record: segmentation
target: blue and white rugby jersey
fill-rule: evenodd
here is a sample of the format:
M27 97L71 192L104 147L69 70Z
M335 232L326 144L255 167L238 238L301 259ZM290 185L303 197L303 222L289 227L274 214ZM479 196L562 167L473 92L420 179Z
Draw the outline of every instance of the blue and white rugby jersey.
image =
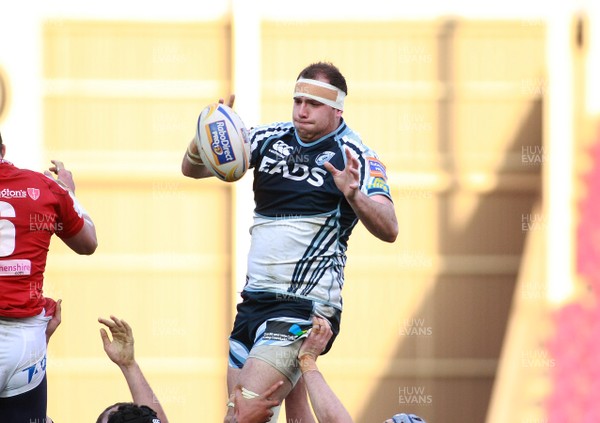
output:
M341 292L344 281L344 270L348 240L358 218L335 183L333 178L322 165L329 160L337 169L345 168L346 157L343 150L344 146L350 149L353 155L358 157L361 166L360 188L367 195L385 195L391 199L384 166L377 158L375 153L362 143L361 139L342 121L338 129L313 143L304 143L299 139L291 122L274 124L253 128L250 133L251 147L251 159L250 166L254 168L254 196L256 205L251 233L251 245L248 257L246 291L266 291L283 294L287 299L291 296L300 296L342 310Z

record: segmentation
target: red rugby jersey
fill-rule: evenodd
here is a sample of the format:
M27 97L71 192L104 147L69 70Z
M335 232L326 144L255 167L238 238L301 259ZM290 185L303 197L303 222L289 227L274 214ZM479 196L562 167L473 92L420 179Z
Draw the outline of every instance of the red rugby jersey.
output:
M40 313L44 306L45 300L43 296L43 277L51 236L56 233L60 238L69 238L77 234L84 225L84 221L68 192L51 179L40 173L15 167L9 162L0 159L0 316L15 318L31 317Z

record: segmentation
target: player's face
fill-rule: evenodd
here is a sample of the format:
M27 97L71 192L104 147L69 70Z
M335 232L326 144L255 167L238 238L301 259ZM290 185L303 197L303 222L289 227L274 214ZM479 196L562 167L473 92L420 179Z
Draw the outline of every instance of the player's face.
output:
M304 97L294 97L293 118L293 122L299 137L302 141L309 142L313 142L335 130L339 126L342 113L341 111L310 98ZM327 82L324 79L316 78Z

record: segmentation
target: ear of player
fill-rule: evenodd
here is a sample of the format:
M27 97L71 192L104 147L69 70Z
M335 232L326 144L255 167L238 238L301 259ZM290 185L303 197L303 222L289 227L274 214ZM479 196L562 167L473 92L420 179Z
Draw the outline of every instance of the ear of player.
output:
M238 114L225 104L215 103L208 106L200 113L197 124L195 141L204 164L215 177L227 182L233 182L241 179L249 168L250 146L247 129Z

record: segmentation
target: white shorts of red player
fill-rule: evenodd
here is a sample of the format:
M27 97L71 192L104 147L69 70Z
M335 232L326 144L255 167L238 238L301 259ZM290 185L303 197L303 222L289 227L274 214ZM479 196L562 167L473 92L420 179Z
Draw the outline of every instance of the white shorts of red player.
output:
M43 380L46 373L46 328L51 316L44 317L45 312L43 310L40 315L26 318L0 318L0 397L4 398L16 396L36 388Z

